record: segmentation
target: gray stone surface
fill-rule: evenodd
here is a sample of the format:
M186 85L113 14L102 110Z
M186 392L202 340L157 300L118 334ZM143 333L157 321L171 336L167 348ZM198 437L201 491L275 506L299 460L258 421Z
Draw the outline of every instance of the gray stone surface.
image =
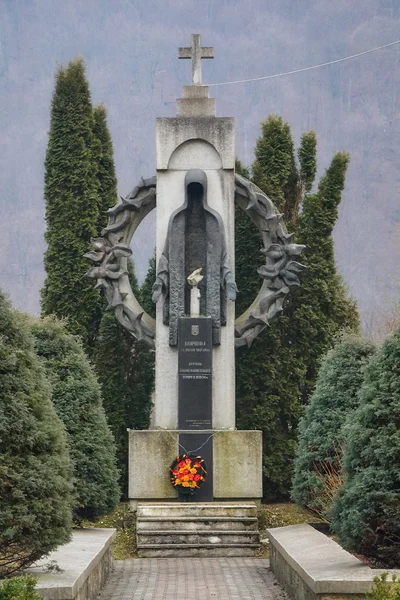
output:
M257 513L257 508L254 502L223 502L199 503L193 502L183 503L179 502L175 503L167 502L148 502L138 504L138 517L145 517L150 518L161 517L169 519L175 517L180 519L183 517L190 517L191 520L195 517L205 518L218 517L254 517Z
M129 430L129 498L133 499L177 499L177 493L170 484L169 469L171 462L178 453L178 431L163 431L149 430L145 431Z
M233 431L219 430L210 433L213 446L213 494L215 499L228 500L259 500L262 496L262 432L253 430L247 431ZM176 499L177 495L170 483L168 475L170 465L175 456L179 454L178 443L178 432L174 430L151 430L145 431L129 430L129 499L134 500L147 499L151 500Z
M165 117L161 117L156 119L156 152L157 170L166 170L170 167L169 163L173 154L181 145L190 140L204 140L215 149L220 157L223 169L234 169L235 165L235 129L234 118L230 117L175 117L171 118ZM194 164L191 168L205 168L198 164Z
M24 571L38 578L37 589L38 593L48 600L93 600L98 594L113 567L112 544L116 534L116 529L85 529L74 531L71 542L61 547L39 562L34 566ZM46 571L46 565L55 564L60 570Z
M201 47L201 38L200 34L191 34L191 47L183 47L179 48L179 59L191 59L192 63L192 82L193 86L202 85L202 78L201 59L214 59L214 48L210 47Z
M98 600L260 600L283 600L286 596L270 572L268 561L260 558L208 558L194 558L136 559L116 562L116 568Z
M209 98L209 86L205 85L199 85L195 86L183 86L183 99L204 98Z
M219 516L208 517L206 520L202 517L181 517L179 518L171 516L172 517L142 517L137 523L137 531L144 530L171 530L177 527L178 522L180 530L191 531L196 531L200 522L203 531L220 530L225 530L248 531L257 530L258 524L257 517Z
M259 549L259 544L252 546L248 544L241 546L239 544L213 545L206 545L202 546L197 543L191 546L187 544L179 544L175 543L168 545L155 544L147 547L143 546L139 551L140 558L173 558L182 557L186 558L213 557L253 557L257 556Z
M216 117L216 100L213 98L183 98L181 99L177 99L177 116L180 117Z
M171 214L184 203L184 180L187 171L192 168L203 169L207 176L209 206L221 216L224 224L227 250L234 272L234 159L234 119L197 117L199 118L157 119L157 221L156 228L158 261L163 252ZM175 429L178 425L177 407L178 403L178 352L169 346L169 329L163 322L163 303L161 299L157 304L156 347L156 378L153 422L155 427L166 429ZM213 379L212 384L213 406L213 428L233 429L235 425L235 380L234 357L234 305L228 301L227 305L226 326L221 327L221 345L213 350Z
M137 549L140 557L190 556L195 557L211 555L216 556L255 556L259 550L260 546L257 516L257 509L255 503L189 502L187 503L139 503L137 507Z
M262 431L221 431L213 437L214 489L214 498L262 498Z
M381 573L384 569L371 569L349 553L344 550L334 541L307 524L271 529L267 531L271 546L271 567L276 577L294 600L314 600L319 597L328 600L333 594L337 600L343 598L363 598L366 591L370 590L373 584L373 578Z

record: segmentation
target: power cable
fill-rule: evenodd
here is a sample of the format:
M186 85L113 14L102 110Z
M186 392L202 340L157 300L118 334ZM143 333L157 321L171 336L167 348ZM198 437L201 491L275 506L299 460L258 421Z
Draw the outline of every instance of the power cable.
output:
M260 77L255 78L238 80L225 82L215 83L210 83L206 85L211 86L218 86L227 85L265 80L281 77L298 73L312 70L349 60L386 48L393 46L400 43L400 40L399 40L374 48L356 54L331 61L319 64L304 68L281 73Z

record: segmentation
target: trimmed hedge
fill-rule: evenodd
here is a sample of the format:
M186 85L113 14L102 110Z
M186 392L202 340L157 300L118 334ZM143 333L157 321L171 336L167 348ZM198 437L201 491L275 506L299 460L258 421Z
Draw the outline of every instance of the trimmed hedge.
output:
M34 343L25 319L14 310L0 291L0 579L25 567L70 539L73 500L72 493L72 474L65 432L51 402L51 390L44 371L34 351Z
M334 505L332 513L332 527L344 547L361 552L368 556L384 562L386 566L400 566L400 329L384 342L383 346L367 367L364 381L360 391L360 406L353 417L347 431L349 441L343 459L345 479L343 487Z
M94 518L112 510L119 503L120 494L116 464L114 439L108 425L102 403L100 388L92 367L84 352L82 344L79 338L68 333L63 324L52 316L32 322L32 329L35 339L35 347L50 380L53 390L53 402L57 412L64 424L68 435L71 458L74 466L75 486L77 501L75 512L78 517Z
M365 367L375 350L373 344L355 335L345 335L325 357L318 374L315 390L299 427L299 444L295 460L295 467L292 491L292 497L295 502L327 515L326 511L330 508L331 496L335 491L335 487L341 483L341 459L345 442L344 423L359 404L358 393L363 381Z

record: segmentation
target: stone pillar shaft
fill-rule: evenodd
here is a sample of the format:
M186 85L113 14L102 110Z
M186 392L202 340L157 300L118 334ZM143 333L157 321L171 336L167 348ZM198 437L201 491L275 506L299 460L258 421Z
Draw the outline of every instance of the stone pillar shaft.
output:
M234 120L230 118L219 118L202 114L200 109L200 116L180 116L176 118L162 118L157 120L156 136L157 142L157 261L163 251L167 234L169 220L172 213L184 203L184 179L187 171L194 168L201 169L207 174L208 190L207 198L209 206L220 213L224 223L226 242L232 268L234 272ZM163 324L162 299L157 304L156 354L156 377L153 424L154 428L176 429L178 418L178 349L170 347L168 342L169 328ZM234 334L234 303L227 301L227 324L221 328L221 345L213 347L213 429L233 429L235 425L235 377ZM209 106L204 96L204 86L199 90L206 103L206 114ZM193 110L192 97L190 97L189 113Z

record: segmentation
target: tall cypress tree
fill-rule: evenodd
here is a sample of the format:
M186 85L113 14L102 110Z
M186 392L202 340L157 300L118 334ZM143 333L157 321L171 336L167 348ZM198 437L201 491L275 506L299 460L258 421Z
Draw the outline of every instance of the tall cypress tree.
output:
M98 172L97 176L99 184L98 190L99 208L99 216L97 228L100 236L101 231L107 224L107 210L118 202L117 185L117 180L115 170L113 149L111 136L107 124L107 113L105 107L101 104L95 106L93 111L94 119L94 134L99 143L99 154L97 160Z
M56 77L56 85L52 100L50 131L45 163L45 190L47 232L45 236L48 245L44 260L47 275L42 293L42 314L67 318L69 331L82 336L86 348L90 350L96 336L101 316L101 305L99 291L93 288L92 282L85 280L84 275L87 270L87 261L83 257L90 247L90 238L96 236L99 222L98 171L97 160L101 152L100 145L93 132L94 120L89 90L83 60L79 58L70 62L66 68L60 67Z
M255 151L256 159L253 165L254 182L266 192L285 215L289 231L297 234L296 241L308 245L300 260L309 267L302 275L302 287L292 291L281 316L248 348L238 348L236 362L238 425L241 429L263 429L264 497L271 499L285 498L289 493L293 459L296 447L297 425L302 412L302 403L307 403L309 394L314 385L319 359L333 343L334 336L339 329L348 326L357 330L358 316L354 304L348 299L335 267L332 234L343 187L348 155L338 152L314 196L309 195L316 174L316 140L314 132L306 132L302 137L296 157L289 126L279 117L272 115L262 125L262 135L257 142ZM236 276L239 292L236 309L239 315L250 304L260 284L256 270L262 263L260 235L247 216L237 210L236 229Z

